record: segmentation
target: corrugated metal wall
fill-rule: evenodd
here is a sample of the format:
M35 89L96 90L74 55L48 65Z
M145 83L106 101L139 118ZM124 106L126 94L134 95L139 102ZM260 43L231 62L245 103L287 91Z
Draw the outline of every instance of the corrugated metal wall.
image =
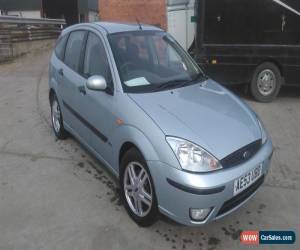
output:
M98 0L78 0L78 9L80 13L85 13L90 10L93 11L99 12L97 11L99 11L98 4Z
M0 10L6 10L10 11L15 10L20 10L24 11L29 10L40 10L42 5L42 0L0 0ZM98 4L98 0L78 0L78 8L79 12L84 13L85 13L89 10L95 11L97 12L99 11ZM62 2L66 1L67 2L69 0L61 0ZM50 0L45 0L48 1L52 1Z
M88 9L94 11L98 12L99 10L99 6L98 8L99 4L99 1L97 0L88 0Z
M42 1L43 0L0 0L0 9L2 10L6 10L10 11L15 10L39 10L41 9Z
M86 0L78 0L78 12L81 13L86 13L88 9L88 1Z

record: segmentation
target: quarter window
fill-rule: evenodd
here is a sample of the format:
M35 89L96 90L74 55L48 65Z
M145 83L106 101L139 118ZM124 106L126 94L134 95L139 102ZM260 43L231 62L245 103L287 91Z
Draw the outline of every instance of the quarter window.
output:
M70 34L66 48L65 57L65 64L69 66L72 69L77 72L79 71L80 62L80 58L85 32L83 31L75 31Z
M65 36L60 37L56 45L55 49L55 53L58 59L63 60L64 57L65 47L67 41L68 35L63 35Z

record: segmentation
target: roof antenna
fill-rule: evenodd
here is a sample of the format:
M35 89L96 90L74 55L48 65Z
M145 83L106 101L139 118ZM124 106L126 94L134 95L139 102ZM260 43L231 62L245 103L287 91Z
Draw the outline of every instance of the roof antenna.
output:
M139 29L142 30L143 30L142 27L142 26L138 18L136 18L137 24L139 25Z

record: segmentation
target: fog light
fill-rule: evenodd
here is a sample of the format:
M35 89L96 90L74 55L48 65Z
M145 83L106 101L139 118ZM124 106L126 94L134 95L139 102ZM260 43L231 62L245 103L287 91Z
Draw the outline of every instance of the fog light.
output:
M211 212L212 208L200 209L190 208L190 216L192 220L197 221L202 221L206 219L210 212Z

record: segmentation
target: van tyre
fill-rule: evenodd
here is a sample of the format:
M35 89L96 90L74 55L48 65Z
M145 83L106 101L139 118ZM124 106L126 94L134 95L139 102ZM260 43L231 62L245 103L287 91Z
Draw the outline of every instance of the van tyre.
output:
M123 199L124 205L129 215L139 226L146 227L150 226L156 221L158 214L158 208L153 181L152 180L150 172L144 159L141 153L135 148L131 148L126 152L122 158L120 165L120 180L121 198Z
M56 137L61 140L65 139L68 137L68 133L67 132L64 128L63 123L63 119L61 109L57 98L55 94L53 94L50 100L51 110L51 121L53 130Z
M283 81L280 71L276 65L272 63L268 62L264 63L263 63L257 67L254 73L252 81L250 85L250 91L255 100L266 103L271 102L275 99L279 92Z

